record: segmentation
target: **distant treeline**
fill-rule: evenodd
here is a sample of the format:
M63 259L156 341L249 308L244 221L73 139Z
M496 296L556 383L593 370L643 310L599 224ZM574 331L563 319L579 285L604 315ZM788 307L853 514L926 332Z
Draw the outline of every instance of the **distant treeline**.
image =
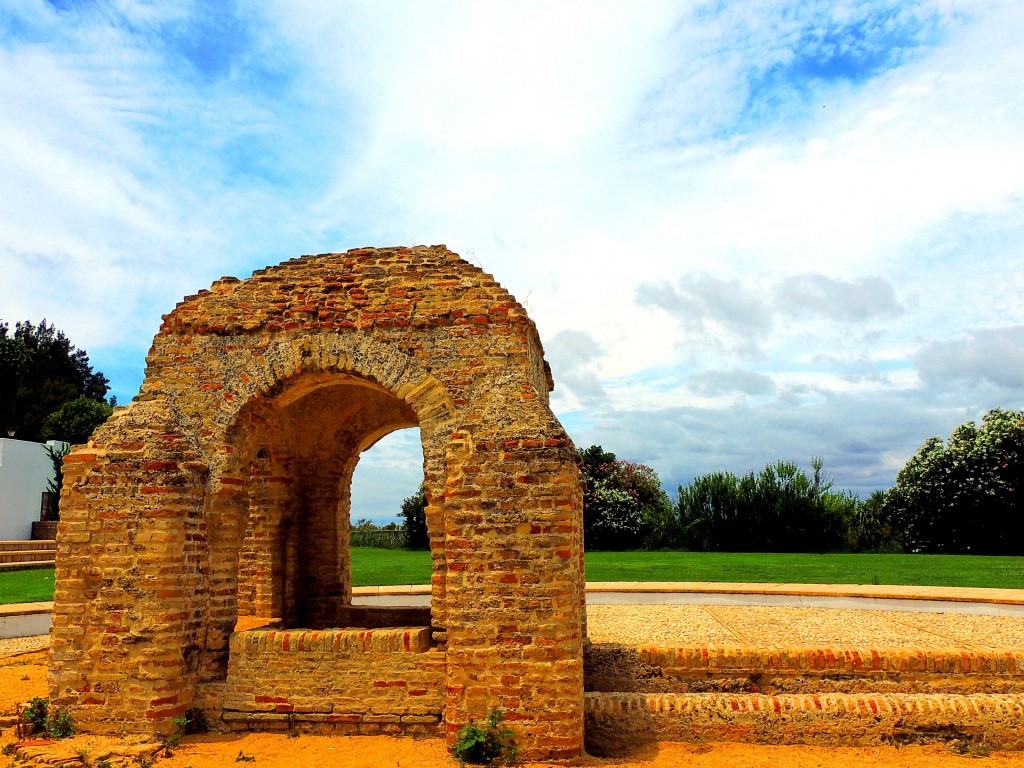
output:
M970 421L958 427L946 442L937 437L929 439L898 473L894 487L862 499L850 492L835 490L819 458L812 461L810 474L790 461L777 461L743 476L724 471L702 475L678 489L674 500L665 492L656 472L648 466L621 460L597 444L580 452L585 485L583 510L585 547L591 550L668 549L737 552L887 552L1007 555L1024 555L1024 513L1019 502L1024 483L1024 411L994 409L985 415L980 426ZM424 511L426 503L422 487L402 504L403 527L410 548L428 548Z
M597 445L580 452L587 484L584 499L585 544L588 549L674 548L701 551L771 552L890 552L1009 555L1024 555L1024 513L1019 504L1024 483L1024 412L996 409L985 415L980 426L970 421L958 427L946 442L937 437L929 439L898 473L895 486L862 499L847 491L836 491L823 472L823 460L814 458L810 475L791 462L779 461L740 477L730 472L716 472L697 477L688 486L680 486L673 502L663 490L655 472L648 467L620 460Z

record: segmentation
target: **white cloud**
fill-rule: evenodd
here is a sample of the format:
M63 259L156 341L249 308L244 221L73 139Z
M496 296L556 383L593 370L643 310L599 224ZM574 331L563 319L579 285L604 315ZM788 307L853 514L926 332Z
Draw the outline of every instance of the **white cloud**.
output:
M808 457L824 442L838 447L858 483L883 482L900 450L912 451L931 430L946 434L961 416L1017 393L994 361L1012 353L992 333L1024 324L1019 298L1024 282L1024 60L1018 55L1024 20L1015 2L922 1L597 4L397 3L268 0L245 7L117 1L57 12L44 3L24 0L0 10L0 232L0 305L5 319L52 319L97 361L111 365L128 396L161 313L224 273L240 275L296 255L359 246L443 242L482 265L526 304L545 341L558 386L552 401L614 451L647 462L647 449L619 420L646 423L654 450L669 454L676 429L709 431L718 418L730 428L705 457L724 469L783 448ZM646 407L673 417L648 422L638 412Z
M942 387L949 384L960 385L964 383L990 383L1007 389L1011 398L1019 401L1024 395L1024 324L1007 327L972 330L964 337L934 341L919 350L915 358L915 365L924 381L934 387Z

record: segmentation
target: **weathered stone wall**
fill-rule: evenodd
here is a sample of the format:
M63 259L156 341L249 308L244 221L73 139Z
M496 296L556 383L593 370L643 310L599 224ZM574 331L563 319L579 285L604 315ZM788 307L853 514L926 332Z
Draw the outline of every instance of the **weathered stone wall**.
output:
M583 721L582 664L584 601L580 483L575 449L547 405L550 381L536 329L520 305L486 274L439 246L356 251L296 259L242 281L226 278L180 304L166 318L147 358L146 377L138 396L68 458L60 528L50 696L61 706L71 706L84 729L109 731L169 731L169 719L197 703L197 691L223 687L238 646L229 644L236 622L276 619L286 627L326 626L352 598L348 556L349 484L360 452L395 428L420 427L432 562L431 644L445 659L443 727L448 734L497 705L505 708L528 756L566 757L581 752Z
M215 702L206 708L216 714L232 730L296 729L311 732L407 735L435 735L441 733L446 667L444 653L432 648L429 629L395 628L376 630L279 631L262 629L235 633L231 640L231 658L227 679Z

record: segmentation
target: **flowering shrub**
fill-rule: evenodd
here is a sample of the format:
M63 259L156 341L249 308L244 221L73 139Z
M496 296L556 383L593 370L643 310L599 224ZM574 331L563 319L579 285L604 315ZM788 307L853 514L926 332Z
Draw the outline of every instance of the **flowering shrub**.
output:
M614 455L595 445L581 452L586 486L584 492L584 525L585 547L591 549L624 550L645 546L649 548L672 545L675 526L671 503L656 472L648 466L619 460Z

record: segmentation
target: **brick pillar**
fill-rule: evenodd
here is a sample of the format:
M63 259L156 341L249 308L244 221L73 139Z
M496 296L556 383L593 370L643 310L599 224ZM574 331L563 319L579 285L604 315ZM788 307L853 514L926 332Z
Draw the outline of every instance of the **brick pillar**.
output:
M445 494L447 576L446 615L448 672L445 717L449 740L469 720L482 720L490 709L499 705L518 734L517 742L525 758L537 760L577 757L583 750L582 594L584 587L579 563L582 546L581 496L574 451L568 439L505 438L498 441L473 441L466 433L456 433L450 453Z
M135 404L117 414L103 433L105 441L78 449L65 458L65 477L59 530L49 695L56 706L70 707L81 731L161 733L171 730L170 720L191 706L199 657L196 652L201 628L196 609L206 597L199 565L204 556L205 536L202 520L202 493L207 467L196 460L190 445L174 425L169 409L153 401Z

